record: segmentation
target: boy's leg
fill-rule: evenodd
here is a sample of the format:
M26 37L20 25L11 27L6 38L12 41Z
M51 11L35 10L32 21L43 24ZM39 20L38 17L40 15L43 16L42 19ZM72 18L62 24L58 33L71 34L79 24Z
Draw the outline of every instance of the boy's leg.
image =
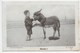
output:
M27 34L27 39L25 40L29 40L29 31L30 27L28 26L26 26Z
M27 31L28 39L31 40L32 28L33 27L27 26Z
M32 29L30 29L28 33L29 35L29 40L31 40Z

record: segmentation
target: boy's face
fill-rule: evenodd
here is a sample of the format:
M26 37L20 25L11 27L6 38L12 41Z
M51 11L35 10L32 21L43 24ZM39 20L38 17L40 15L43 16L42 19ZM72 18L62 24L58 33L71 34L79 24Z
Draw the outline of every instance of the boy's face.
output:
M26 16L30 16L30 12L28 12L24 15Z

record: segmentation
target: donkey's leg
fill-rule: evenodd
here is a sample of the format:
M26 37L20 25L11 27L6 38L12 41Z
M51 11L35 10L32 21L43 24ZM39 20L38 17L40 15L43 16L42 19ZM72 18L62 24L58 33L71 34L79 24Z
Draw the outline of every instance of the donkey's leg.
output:
M58 29L58 35L60 38L60 29Z
M60 37L60 23L57 22L56 29L58 32L58 37Z
M53 28L54 30L53 37L55 37L56 31L56 24L54 24Z
M56 32L56 28L54 28L53 38L54 37L55 37Z
M46 35L45 28L43 27L44 39L46 39Z

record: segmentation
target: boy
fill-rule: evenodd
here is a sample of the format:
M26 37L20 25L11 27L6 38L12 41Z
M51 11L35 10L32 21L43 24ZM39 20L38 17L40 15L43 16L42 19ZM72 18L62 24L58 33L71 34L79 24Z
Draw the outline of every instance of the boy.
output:
M23 22L25 22L25 26L27 31L27 36L28 34L27 39L27 40L31 40L32 28L32 23L33 19L30 19L30 14L29 10L25 10L24 13L25 17L25 21Z

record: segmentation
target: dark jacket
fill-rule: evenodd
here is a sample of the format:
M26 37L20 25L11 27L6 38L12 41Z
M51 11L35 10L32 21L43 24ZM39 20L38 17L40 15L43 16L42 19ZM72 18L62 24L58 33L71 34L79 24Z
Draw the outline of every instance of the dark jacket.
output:
M32 21L34 20L29 18L31 17L27 17L26 19L25 17L25 26L31 26L32 28Z

